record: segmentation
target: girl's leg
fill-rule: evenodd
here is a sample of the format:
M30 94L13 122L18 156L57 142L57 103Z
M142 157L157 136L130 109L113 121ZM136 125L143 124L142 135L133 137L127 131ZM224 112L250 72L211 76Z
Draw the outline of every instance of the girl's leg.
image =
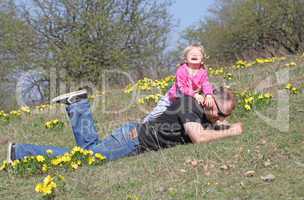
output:
M92 145L97 144L99 140L99 136L96 130L94 123L93 117L90 109L90 105L88 99L84 99L72 104L67 106L66 109L68 116L69 116L73 132L77 145L85 149Z
M167 107L170 106L171 102L170 104L169 96L167 95L161 97L158 103L150 113L144 118L143 123L154 120L155 119L167 110Z
M14 144L16 160L17 159L22 159L27 156L45 155L47 154L47 150L52 150L54 154L50 155L53 157L64 154L65 153L69 151L69 149L68 148L64 148L52 146L43 146L28 144Z

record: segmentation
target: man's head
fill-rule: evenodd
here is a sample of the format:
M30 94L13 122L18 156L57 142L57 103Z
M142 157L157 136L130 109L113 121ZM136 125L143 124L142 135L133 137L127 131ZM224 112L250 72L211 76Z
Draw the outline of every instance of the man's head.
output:
M206 113L207 117L210 121L214 122L218 120L223 120L230 115L233 111L236 105L236 99L234 93L230 90L221 86L213 91L214 101L215 99L215 105L210 109L206 109Z

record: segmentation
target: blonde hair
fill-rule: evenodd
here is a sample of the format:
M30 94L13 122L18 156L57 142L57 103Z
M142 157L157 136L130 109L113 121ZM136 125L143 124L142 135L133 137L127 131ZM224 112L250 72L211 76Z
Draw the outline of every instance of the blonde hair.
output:
M189 46L186 47L183 51L182 58L181 56L182 62L183 63L185 63L185 61L190 50L194 48L199 48L201 52L202 56L202 63L200 64L204 65L205 58L207 57L205 53L205 50L203 46L197 43L196 43L194 44L193 44Z

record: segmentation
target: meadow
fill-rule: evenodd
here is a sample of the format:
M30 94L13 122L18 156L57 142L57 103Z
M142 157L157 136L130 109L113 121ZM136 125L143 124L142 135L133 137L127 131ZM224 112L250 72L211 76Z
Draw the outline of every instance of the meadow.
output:
M47 175L51 175L57 183L49 198L62 199L124 199L128 200L155 199L226 199L230 200L265 199L304 200L304 125L302 121L304 117L304 55L263 59L257 59L253 61L237 61L234 66L223 67L219 66L209 67L210 81L217 85L225 85L237 93L239 104L233 115L229 118L229 122L243 121L245 130L243 135L236 137L206 144L192 145L181 145L176 147L155 152L149 152L133 157L129 157L114 161L104 161L98 164L79 164L51 169L51 160L47 170L38 169L33 174L27 173L22 174L11 166L10 170L5 167L1 168L0 175L0 193L1 199L35 199L47 198L43 193L34 191ZM93 113L100 136L104 137L114 129L126 122L133 121L139 121L154 106L158 99L174 78L169 76L161 81L146 79L124 88L108 90L98 94L94 94L91 98ZM28 143L74 147L75 143L67 117L62 106L56 105L45 105L33 108L23 108L13 111L0 111L0 137L4 137L19 143ZM6 153L6 145L0 145L0 159L5 161ZM141 92L141 96L135 101L131 101L133 91ZM105 108L117 111L126 107L130 108L123 112L105 112ZM43 162L41 158L34 158L36 163ZM80 159L89 159L91 152L85 152L89 156Z

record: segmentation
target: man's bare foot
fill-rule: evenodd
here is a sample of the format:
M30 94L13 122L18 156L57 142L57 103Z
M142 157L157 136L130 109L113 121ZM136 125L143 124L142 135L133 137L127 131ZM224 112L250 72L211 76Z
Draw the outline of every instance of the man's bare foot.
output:
M8 139L6 138L0 138L0 145L3 145L8 143Z

